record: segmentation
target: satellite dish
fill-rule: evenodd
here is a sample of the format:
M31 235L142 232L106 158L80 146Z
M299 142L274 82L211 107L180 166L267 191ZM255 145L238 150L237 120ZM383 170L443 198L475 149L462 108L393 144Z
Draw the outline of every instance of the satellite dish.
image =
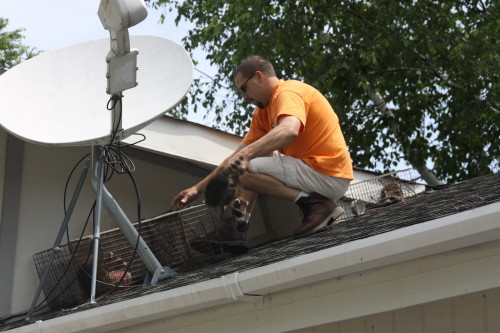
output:
M111 112L106 108L110 97L106 92L107 84L106 76L107 66L105 58L109 50L109 38L105 38L73 45L40 55L21 63L0 76L0 125L12 134L23 140L39 144L70 146L80 146L109 144L111 139ZM130 36L130 45L138 49L137 64L138 68L137 75L138 86L123 92L122 121L122 138L128 137L161 116L181 101L191 86L193 73L193 64L188 54L179 44L164 38L149 36Z

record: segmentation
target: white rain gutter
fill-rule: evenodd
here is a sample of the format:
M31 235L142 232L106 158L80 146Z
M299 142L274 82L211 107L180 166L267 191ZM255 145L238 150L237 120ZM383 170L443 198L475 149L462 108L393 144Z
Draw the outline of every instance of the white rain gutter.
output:
M490 205L363 239L351 242L313 253L293 258L277 263L241 272L237 272L215 279L149 295L48 320L38 322L16 329L16 332L38 332L63 333L88 331L104 332L140 324L159 319L163 319L198 310L239 301L259 301L264 295L371 269L391 264L395 264L426 256L476 245L500 239L500 203L495 203Z

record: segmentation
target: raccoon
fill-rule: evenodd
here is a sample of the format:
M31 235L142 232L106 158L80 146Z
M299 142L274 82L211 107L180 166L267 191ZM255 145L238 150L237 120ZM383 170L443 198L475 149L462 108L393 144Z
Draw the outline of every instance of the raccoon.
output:
M125 285L130 283L132 279L132 276L130 272L126 272L126 274L124 270L116 270L108 272L102 277L102 282L106 283L111 286L117 284L119 281L121 286ZM124 276L122 280L122 277L125 273L125 278Z
M105 252L102 256L102 258L108 268L124 268L129 264L120 257L116 255L111 251L107 252Z
M393 183L389 183L385 185L384 185L381 191L380 196L378 202L381 205L388 205L393 204L399 202L404 202L404 194L401 187L397 184Z
M99 251L99 258L97 268L97 280L98 282L96 290L96 296L99 297L111 289L113 285L119 282L121 278L128 263L111 251L105 252ZM92 257L80 266L77 275L78 281L85 297L90 297L93 270L92 265ZM119 285L124 285L129 284L132 280L132 276L130 272L127 272Z
M241 229L245 229L247 224L244 220L244 217L248 203L244 198L244 191L240 179L240 175L237 169L243 160L243 157L241 157L228 167L224 167L215 174L213 176L206 185L205 192L205 204L209 207L219 211L222 220L226 220L225 216L231 216L235 225L237 230Z

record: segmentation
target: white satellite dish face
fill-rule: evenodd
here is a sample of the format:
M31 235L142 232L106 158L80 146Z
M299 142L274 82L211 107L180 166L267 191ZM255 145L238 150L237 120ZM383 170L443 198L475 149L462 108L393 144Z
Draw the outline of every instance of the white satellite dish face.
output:
M37 56L14 67L0 76L0 124L9 132L26 141L40 144L74 146L99 145L111 143L111 111L106 108L110 97L106 92L106 56L110 49L110 39L106 38L73 45ZM193 74L193 66L191 58L181 46L171 40L150 36L130 36L130 46L139 50L137 59L138 67L137 76L138 86L123 92L122 118L123 138L136 132L162 115L181 101L191 86Z

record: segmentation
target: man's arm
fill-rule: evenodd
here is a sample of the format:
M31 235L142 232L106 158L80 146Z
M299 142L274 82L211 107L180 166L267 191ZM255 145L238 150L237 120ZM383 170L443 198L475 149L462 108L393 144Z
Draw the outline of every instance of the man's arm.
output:
M243 160L239 165L238 169L241 175L248 170L248 165L250 160L256 157L269 156L276 150L283 148L294 140L298 135L302 125L299 119L293 116L285 116L280 118L277 126L265 135L256 141L248 145L242 142L235 151L228 157L214 170L205 178L195 185L182 191L174 197L171 203L172 207L178 209L182 209L195 200L204 193L205 187L211 177L224 167L233 163L242 156Z
M298 118L294 116L284 116L279 119L278 125L266 134L256 141L248 145L240 147L226 162L230 164L241 157L243 157L243 162L239 165L239 170L241 174L247 171L249 161L253 158L272 155L273 152L286 146L292 142L299 134L302 124Z
M212 176L225 166L226 166L231 159L242 149L247 145L244 143L242 141L235 151L229 156L215 169L206 177L200 181L200 182L193 186L180 192L172 199L171 206L177 209L181 209L185 207L190 203L197 199L200 195L204 193L206 185Z

